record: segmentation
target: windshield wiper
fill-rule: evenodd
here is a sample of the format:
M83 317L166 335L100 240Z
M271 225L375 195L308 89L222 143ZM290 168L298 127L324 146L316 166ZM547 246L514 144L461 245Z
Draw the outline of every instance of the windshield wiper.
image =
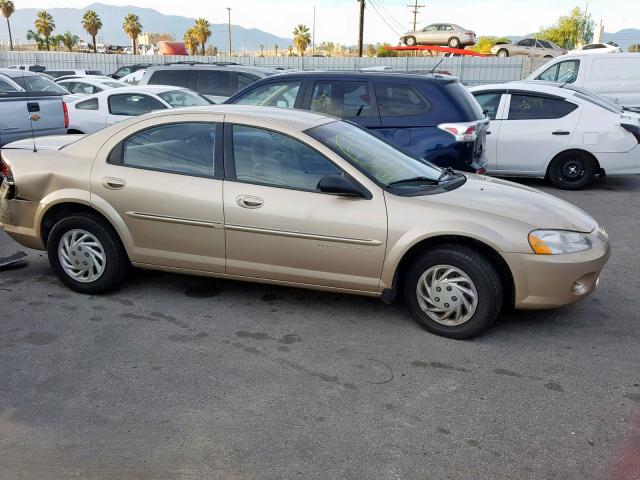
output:
M447 167L442 170L442 171L438 179L438 183L445 179L448 175L452 177L457 176L457 173L451 167Z
M414 183L421 182L437 185L440 181L429 177L419 176L395 181L389 183L388 186L392 186L409 183Z

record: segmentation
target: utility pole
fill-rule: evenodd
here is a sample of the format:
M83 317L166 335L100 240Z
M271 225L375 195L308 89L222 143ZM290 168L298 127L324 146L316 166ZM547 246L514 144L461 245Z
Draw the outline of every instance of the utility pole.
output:
M417 16L419 12L419 8L420 9L425 7L425 5L420 5L418 4L418 0L415 0L414 4L412 5L407 5L407 7L411 8L411 10L413 14L413 31L415 31L417 26Z
M358 49L359 57L363 57L363 34L364 24L365 0L357 0L360 4L359 28Z
M229 56L230 60L232 56L232 48L231 37L232 39L231 30L231 8L227 6L228 14L228 36L229 52Z
M312 56L315 56L315 39L316 19L316 8L314 4L313 9L313 18L312 37Z

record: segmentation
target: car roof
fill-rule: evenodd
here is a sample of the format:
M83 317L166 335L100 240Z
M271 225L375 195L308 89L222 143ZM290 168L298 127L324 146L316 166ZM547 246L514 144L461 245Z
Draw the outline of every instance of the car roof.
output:
M38 72L34 72L27 70L21 70L4 68L0 68L0 73L5 75L11 78L17 78L25 76L33 76L38 75Z
M118 95L130 93L135 94L157 94L169 91L184 90L188 90L187 88L175 86L161 85L140 85L128 86L123 83L123 87L104 90L104 91L76 98L70 99L68 103L74 103L90 99L91 98L101 98L113 95ZM117 81L113 80L115 83L119 83Z
M260 81L270 81L282 78L293 78L297 77L304 78L349 78L353 79L374 78L403 78L417 80L423 80L438 81L444 83L458 82L458 78L450 75L431 73L427 72L423 73L411 72L375 71L369 70L336 70L334 71L307 71L285 72L281 72Z
M195 63L184 62L186 63L178 63L162 65L152 65L148 67L147 72L153 72L159 70L188 70L192 69L199 70L218 70L245 71L252 72L250 71L261 72L267 74L272 74L278 71L274 68L260 67L256 67L247 65L235 64L231 63L227 64L219 64Z
M471 87L468 89L472 92L501 90L510 91L523 91L567 97L572 97L575 93L575 91L562 88L563 83L539 81L515 81L511 82L496 84L490 84Z
M608 54L602 57L594 56L593 53L589 53L589 51L580 52L578 53L570 53L556 57L552 60L567 60L576 59L583 60L581 59L604 58L633 58L640 59L640 53L634 53L628 52Z

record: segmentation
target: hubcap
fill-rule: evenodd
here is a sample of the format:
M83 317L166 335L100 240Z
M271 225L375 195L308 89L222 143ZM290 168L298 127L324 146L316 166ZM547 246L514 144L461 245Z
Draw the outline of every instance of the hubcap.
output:
M416 290L418 302L421 308L429 318L443 325L450 326L458 326L468 321L475 313L478 302L478 295L475 285L468 275L456 267L448 265L438 265L430 268L422 274L418 281Z
M87 231L79 229L75 229L67 232L61 238L59 243L58 254L59 260L63 269L67 275L76 280L83 283L89 283L98 279L104 272L106 261L106 256L103 247L97 238Z
M574 158L564 162L561 168L561 173L563 177L566 181L573 182L578 182L584 177L586 169L584 163L580 159Z

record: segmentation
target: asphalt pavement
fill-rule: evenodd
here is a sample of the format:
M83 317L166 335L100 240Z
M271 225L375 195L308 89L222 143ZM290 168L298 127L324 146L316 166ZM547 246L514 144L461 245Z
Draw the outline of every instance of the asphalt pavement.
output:
M70 291L54 277L44 253L27 250L27 266L0 272L0 480L117 479L494 479L640 479L640 440L640 177L606 178L581 192L561 192L539 182L526 182L579 205L607 227L612 242L612 256L602 275L600 287L590 298L570 307L545 312L511 312L487 334L470 341L456 341L434 336L413 323L401 304L388 306L375 299L137 270L121 290L105 296L84 296ZM0 231L0 256L24 250Z

